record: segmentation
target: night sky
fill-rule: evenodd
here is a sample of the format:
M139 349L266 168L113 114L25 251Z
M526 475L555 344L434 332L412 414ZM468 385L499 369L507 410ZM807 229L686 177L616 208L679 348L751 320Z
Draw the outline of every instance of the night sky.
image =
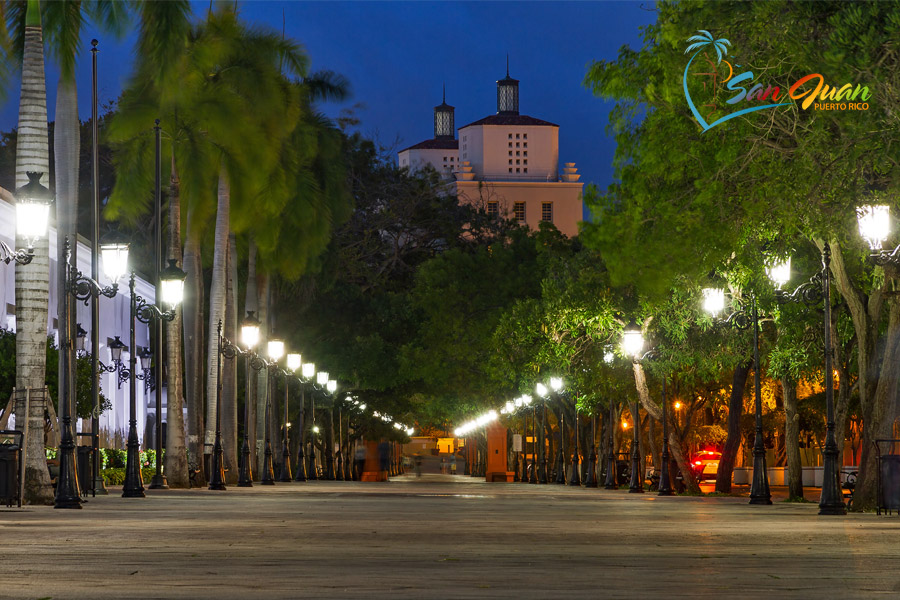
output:
M239 2L239 13L249 21L281 30L284 11L287 35L301 43L310 55L313 70L328 69L345 75L352 85L352 98L341 105L324 105L325 112L335 117L343 109L361 102L359 131L396 150L432 137L432 107L441 102L441 86L446 83L448 103L456 107L456 128L496 112L496 80L504 77L508 52L511 76L520 80L520 113L560 124L560 162L575 161L584 182L606 186L611 180L614 145L605 132L610 105L592 96L582 83L589 61L615 58L622 44L640 46L640 27L656 20L651 2L347 2L281 2L260 0ZM129 75L133 49L130 35L118 41L88 28L78 74L80 113L84 120L90 117L90 38L100 38L99 85L101 102L117 98ZM15 81L0 112L0 130L16 127L19 83ZM52 118L58 70L47 60L48 110ZM193 9L202 17L209 3L196 2Z

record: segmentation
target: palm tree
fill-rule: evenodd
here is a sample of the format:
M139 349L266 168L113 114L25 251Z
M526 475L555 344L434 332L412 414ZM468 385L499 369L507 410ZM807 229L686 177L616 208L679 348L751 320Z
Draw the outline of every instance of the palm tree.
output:
M299 113L289 87L276 69L282 56L294 72L305 70L306 58L295 44L282 42L276 35L245 28L229 9L210 14L209 20L188 32L179 52L171 57L171 70L163 74L155 70L157 62L140 69L123 97L110 134L120 144L116 159L118 176L107 216L134 215L147 208L147 183L152 161L145 125L160 115L167 133L166 150L172 157L171 174L177 173L178 188L188 216L185 267L189 274L185 289L195 291L194 301L201 290L202 276L199 266L199 242L207 224L214 219L216 224L209 320L211 332L225 315L225 275L228 262L228 236L231 229L231 198L239 198L244 211L256 210L250 198L260 198L261 181L283 140L293 128ZM210 443L215 412L216 360L215 338L208 345L206 441ZM187 337L196 345L200 340L195 314L185 314ZM202 404L199 394L189 396L189 424L196 427L201 420L195 405ZM202 465L202 447L198 442L191 459ZM189 359L201 356L198 345L186 352ZM195 327L187 327L188 316ZM189 391L192 378L188 371Z
M35 244L33 261L27 266L17 265L15 270L16 292L16 391L19 399L16 404L16 427L22 429L27 419L29 436L26 441L25 500L33 504L52 504L54 499L45 457L43 433L44 413L47 401L45 393L46 350L49 292L49 239L41 238ZM47 185L49 178L49 151L43 47L40 7L38 0L28 0L24 22L22 74L16 157L16 188L28 182L26 172L43 172L42 184ZM27 389L30 394L30 409L26 416L24 397ZM26 240L16 239L16 246L22 247Z

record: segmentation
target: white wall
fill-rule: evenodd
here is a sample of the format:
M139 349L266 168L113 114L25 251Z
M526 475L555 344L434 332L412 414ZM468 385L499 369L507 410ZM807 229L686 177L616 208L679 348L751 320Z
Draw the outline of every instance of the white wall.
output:
M528 126L476 125L460 129L460 158L471 162L477 179L492 181L499 180L556 181L558 176L558 126Z

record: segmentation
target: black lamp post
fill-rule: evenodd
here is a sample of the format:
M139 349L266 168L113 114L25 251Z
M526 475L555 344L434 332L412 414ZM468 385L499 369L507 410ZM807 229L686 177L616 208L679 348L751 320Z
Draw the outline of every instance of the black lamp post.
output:
M287 355L286 363L288 370L283 371L284 379L284 404L282 446L282 462L279 477L279 481L284 482L291 482L293 479L291 468L289 430L291 425L289 421L289 371L292 373L302 366L302 358L300 354L292 353Z
M596 435L597 418L591 414L591 431L590 446L588 454L588 460L587 469L583 485L587 488L594 488L598 487L597 474L596 475L597 468Z
M318 471L316 453L316 439L319 432L319 428L316 421L315 410L315 400L316 402L315 386L311 386L310 402L311 418L312 424L310 440L310 445L309 468L308 479L314 481L318 480Z
M252 395L252 373L257 372L265 368L266 364L253 350L259 341L259 323L254 311L248 311L241 325L241 341L244 351L225 338L222 339L222 353L226 358L233 359L240 355L245 359L246 388L245 395L245 409L243 439L239 463L238 487L252 487L252 481L253 477L250 442L250 431Z
M670 482L669 471L670 458L669 455L668 430L667 399L666 390L666 378L664 377L662 383L662 400L663 436L663 448L661 462L661 469L658 493L659 496L670 496L675 494Z
M528 480L530 484L537 484L538 481L537 476L537 448L536 425L536 404L532 404L531 428L532 432L532 448L531 471Z
M224 352L223 346L222 325L222 320L220 319L217 326L217 350L216 377L217 381L216 390L216 412L215 423L216 427L214 447L212 456L211 471L211 475L208 487L209 490L222 491L226 490L224 475L224 456L221 435L221 401L222 379L222 356Z
M557 454L557 471L555 483L561 485L566 485L565 452L565 420L563 412L561 408L560 412L559 427L560 434L559 439L559 446Z
M300 482L305 482L308 478L306 461L304 453L304 448L306 443L305 412L306 405L305 390L306 387L315 375L315 367L314 363L304 363L301 367L301 394L299 432L297 466L294 480Z
M170 308L164 311L156 304L149 303L135 292L135 272L131 273L129 284L131 299L129 370L132 375L130 379L130 392L129 405L130 411L125 478L123 489L123 497L145 497L140 467L139 444L137 433L136 416L136 365L137 357L135 341L135 320L146 324L155 319L170 321L175 318L175 307L183 300L183 286L186 273L176 267L173 259L168 267L160 275L161 281L156 293L162 304Z
M643 472L641 463L642 457L640 446L640 418L638 402L634 401L632 411L633 429L631 475L631 482L629 488L629 493L643 493ZM625 329L623 333L623 347L626 353L635 361L639 360L644 343L641 329L632 321Z
M265 441L263 470L261 482L262 485L275 485L273 458L273 454L271 443L270 410L271 400L274 390L274 380L278 362L284 354L284 343L280 340L270 340L267 345L268 359L269 357L267 378L264 433Z
M608 432L607 470L604 484L604 488L610 490L614 490L618 489L617 456L616 458L614 442L616 422L615 409L615 404L610 398L609 402L610 406L609 421L607 428Z

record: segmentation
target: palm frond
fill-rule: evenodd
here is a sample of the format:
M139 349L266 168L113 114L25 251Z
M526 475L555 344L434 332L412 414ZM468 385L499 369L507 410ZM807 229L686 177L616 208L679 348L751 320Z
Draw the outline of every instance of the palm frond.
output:
M687 47L684 53L686 54L690 52L695 49L703 47L709 45L709 42L700 42L691 45Z

